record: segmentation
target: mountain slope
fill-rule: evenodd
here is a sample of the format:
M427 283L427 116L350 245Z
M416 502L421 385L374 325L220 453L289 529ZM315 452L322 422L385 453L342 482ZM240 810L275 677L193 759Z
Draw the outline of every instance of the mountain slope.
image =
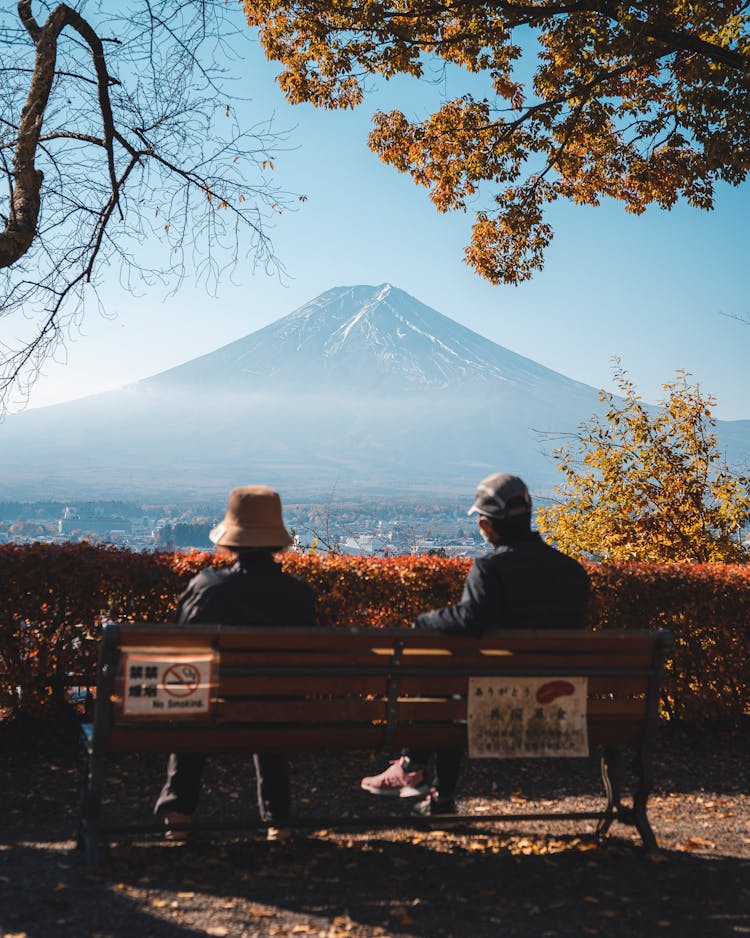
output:
M598 392L487 340L390 285L337 287L263 329L185 364L116 391L11 417L0 426L0 466L6 497L135 495L186 497L199 494L221 499L232 485L260 480L277 486L291 497L321 496L335 484L340 493L371 492L442 496L471 493L479 477L500 469L521 474L535 490L549 489L559 480L549 454L559 436L572 431L598 407ZM734 458L750 453L750 423L730 424Z

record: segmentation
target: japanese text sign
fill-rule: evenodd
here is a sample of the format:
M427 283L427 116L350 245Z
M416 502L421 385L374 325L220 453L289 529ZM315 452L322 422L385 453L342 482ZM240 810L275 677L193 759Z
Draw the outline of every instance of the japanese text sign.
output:
M468 734L469 756L475 758L518 758L556 756L588 756L587 716L587 678L529 678L473 677L469 680L468 699Z
M212 652L177 655L166 653L132 653L124 655L123 672L123 716L157 716L167 719L208 713L210 709L214 656Z

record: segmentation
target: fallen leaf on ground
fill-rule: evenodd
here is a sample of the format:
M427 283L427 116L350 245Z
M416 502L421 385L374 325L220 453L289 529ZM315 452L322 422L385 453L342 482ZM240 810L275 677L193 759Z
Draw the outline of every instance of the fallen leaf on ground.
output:
M683 845L683 849L688 850L694 850L704 848L713 849L717 846L714 842L698 836L692 836L687 839Z
M390 910L389 915L397 920L400 925L410 925L414 924L414 920L410 914L408 909L404 907L396 907Z

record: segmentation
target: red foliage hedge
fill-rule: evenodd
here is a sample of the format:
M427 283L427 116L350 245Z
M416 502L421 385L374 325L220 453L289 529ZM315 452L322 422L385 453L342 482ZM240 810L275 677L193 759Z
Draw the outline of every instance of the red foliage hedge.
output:
M190 577L207 564L226 565L228 556L205 553L177 554L143 554L88 545L1 545L0 553L0 711L11 714L59 706L72 674L86 676L93 674L98 630L106 619L167 621ZM734 723L750 714L748 683L750 612L750 568L744 566L608 564L588 566L594 588L588 623L593 628L670 628L675 634L675 647L664 686L663 704L666 716L696 723L718 721ZM291 554L283 555L284 568L311 583L317 594L321 624L334 627L369 626L407 626L419 611L457 601L470 561L424 556L386 558L346 558Z

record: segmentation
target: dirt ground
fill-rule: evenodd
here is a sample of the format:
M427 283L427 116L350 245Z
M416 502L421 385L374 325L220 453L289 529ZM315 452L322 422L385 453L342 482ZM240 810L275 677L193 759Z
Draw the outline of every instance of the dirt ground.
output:
M0 740L0 937L21 938L136 936L142 938L313 936L324 938L447 938L451 936L541 938L584 935L697 938L750 935L750 762L746 736L690 736L664 730L656 753L655 788L649 811L661 850L646 856L634 831L617 825L605 846L595 844L591 820L443 825L435 828L336 829L322 820L284 844L267 843L260 832L240 832L239 822L254 817L254 782L250 760L226 759L209 766L201 812L231 825L224 832L199 834L190 846L132 834L110 843L97 870L88 871L74 841L77 816L77 754L73 742L63 737L29 746L29 739ZM506 812L597 810L603 801L596 757L564 761L473 762L465 769L460 795L463 809ZM373 798L357 790L359 778L384 764L380 757L348 754L293 758L295 802L298 814L309 819L407 813L409 803ZM162 759L127 757L109 766L106 813L109 820L147 821L164 771Z

